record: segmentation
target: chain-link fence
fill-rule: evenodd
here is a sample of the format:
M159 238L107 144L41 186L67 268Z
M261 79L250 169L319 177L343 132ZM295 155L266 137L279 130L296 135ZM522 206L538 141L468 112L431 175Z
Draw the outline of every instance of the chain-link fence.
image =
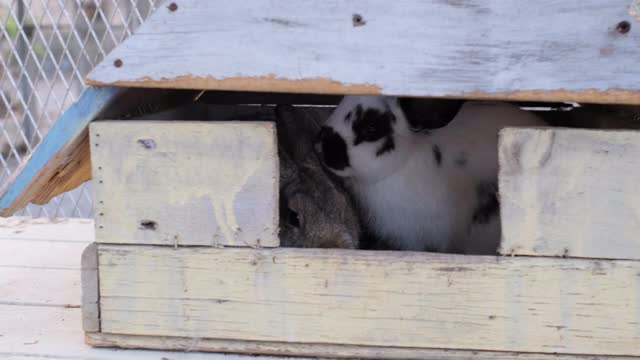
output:
M154 9L161 0L0 0L0 184L4 184L44 137L51 126L58 118L78 97L84 88L83 78L101 59L128 36ZM91 184L87 183L75 190L58 196L45 206L30 205L18 215L57 217L92 217Z

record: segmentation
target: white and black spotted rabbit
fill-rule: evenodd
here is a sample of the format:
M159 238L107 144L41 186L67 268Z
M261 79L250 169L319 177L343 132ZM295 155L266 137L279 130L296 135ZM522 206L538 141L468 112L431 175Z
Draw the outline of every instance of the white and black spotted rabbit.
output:
M424 112L420 115L413 114L398 98L378 96L346 96L338 106L321 129L316 145L325 165L337 175L348 178L369 231L388 247L403 250L450 252L481 254L495 254L500 241L500 224L496 182L498 170L497 147L499 129L508 126L538 126L544 124L536 116L510 104L490 102L459 102L454 111L443 114L448 125L431 130L415 129L422 119L418 116L434 117L435 113Z

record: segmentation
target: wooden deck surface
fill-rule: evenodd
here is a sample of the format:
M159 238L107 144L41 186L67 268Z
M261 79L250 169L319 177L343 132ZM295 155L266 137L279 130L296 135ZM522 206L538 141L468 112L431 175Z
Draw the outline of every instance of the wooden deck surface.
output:
M84 343L84 335L82 330L80 304L80 262L81 254L86 245L94 239L93 221L84 219L49 220L41 219L9 218L0 220L0 359L9 360L43 359L132 360L227 360L260 359L255 357L215 354L160 351L106 349L92 348Z

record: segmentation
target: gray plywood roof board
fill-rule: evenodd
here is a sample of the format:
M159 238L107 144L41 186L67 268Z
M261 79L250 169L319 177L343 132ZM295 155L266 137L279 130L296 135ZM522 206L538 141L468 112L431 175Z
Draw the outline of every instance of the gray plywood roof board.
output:
M271 2L252 0L222 3L203 0L177 0L160 7L136 32L88 75L87 82L99 85L109 84L130 86L290 92L386 94L412 96L443 96L524 100L555 100L616 103L640 103L640 67L636 64L640 56L640 0L579 0L563 1L477 0L461 1L443 0L390 2L383 0L294 0Z

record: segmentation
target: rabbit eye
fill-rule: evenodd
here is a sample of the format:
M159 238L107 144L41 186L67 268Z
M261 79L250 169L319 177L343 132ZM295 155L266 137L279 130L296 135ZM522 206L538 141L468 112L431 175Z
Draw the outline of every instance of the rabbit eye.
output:
M294 211L289 208L287 208L287 217L289 224L295 227L300 227L300 222L299 215Z

